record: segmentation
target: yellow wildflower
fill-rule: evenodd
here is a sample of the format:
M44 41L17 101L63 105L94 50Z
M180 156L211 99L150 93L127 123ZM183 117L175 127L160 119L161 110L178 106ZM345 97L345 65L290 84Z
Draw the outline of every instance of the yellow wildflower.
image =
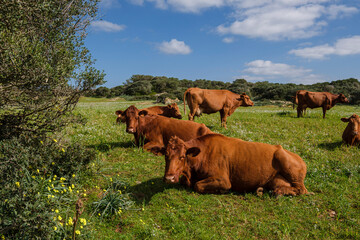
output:
M57 209L54 211L57 213L59 213L59 210Z
M34 179L37 177L33 176L31 177Z
M57 229L57 227L55 225L54 228L55 232Z
M72 175L73 179L76 175L74 174Z
M55 165L55 163L53 162L50 164Z
M65 152L64 148L61 148L62 152Z
M77 230L74 232L78 235L80 235L81 232L78 230Z
M69 225L73 225L73 219L70 217L69 216L68 223Z
M57 140L55 139L52 140L55 142L57 142Z
M58 219L60 222L62 219L62 218L59 214Z
M20 183L18 182L16 182L15 185L19 188L20 187Z
M82 195L85 197L88 195L85 193Z
M49 179L48 182L51 182L51 179Z
M80 223L83 223L81 224L86 225L87 223L86 219L84 218L80 218Z
M71 186L74 190L75 187L73 183Z
M37 171L38 174L40 172L38 168Z
M41 144L44 144L43 141L40 141Z

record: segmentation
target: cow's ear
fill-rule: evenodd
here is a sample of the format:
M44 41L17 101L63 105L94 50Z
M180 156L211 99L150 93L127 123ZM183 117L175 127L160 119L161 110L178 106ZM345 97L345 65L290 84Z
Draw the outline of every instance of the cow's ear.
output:
M189 148L186 152L186 155L189 155L191 157L195 157L200 153L200 149L197 147L191 147L193 148Z
M152 147L148 149L146 149L156 155L161 156L161 155L165 155L166 151L166 149L167 148L158 146L154 146Z
M139 116L145 116L149 113L148 112L147 110L143 110L139 112Z
M171 106L173 105L169 104L166 106L170 109L173 107Z
M349 122L349 118L341 118L341 121L345 122Z
M118 110L114 113L119 116L124 112L122 110Z

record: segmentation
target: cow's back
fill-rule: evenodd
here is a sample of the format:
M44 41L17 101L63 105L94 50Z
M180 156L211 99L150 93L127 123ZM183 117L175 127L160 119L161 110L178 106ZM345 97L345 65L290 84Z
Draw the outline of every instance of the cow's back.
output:
M297 94L297 96L298 106L305 106L311 108L315 108L320 107L327 103L328 96L327 95L325 92L313 92L301 90L303 91Z

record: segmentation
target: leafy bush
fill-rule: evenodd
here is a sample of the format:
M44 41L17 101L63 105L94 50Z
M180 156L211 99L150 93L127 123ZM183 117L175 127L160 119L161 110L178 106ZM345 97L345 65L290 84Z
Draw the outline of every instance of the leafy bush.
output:
M102 218L106 218L111 217L115 215L122 215L123 210L127 210L133 205L133 201L130 200L129 194L125 192L127 187L127 184L120 180L113 181L110 177L110 182L108 186L101 195L101 200L93 202L93 206L94 210L92 215L96 215Z
M71 234L73 221L72 218L75 207L75 203L80 196L80 191L77 185L80 173L89 172L89 163L93 161L96 157L95 152L86 149L80 145L66 146L59 144L56 140L48 139L41 140L27 136L0 141L0 228L6 239L45 239L62 238Z

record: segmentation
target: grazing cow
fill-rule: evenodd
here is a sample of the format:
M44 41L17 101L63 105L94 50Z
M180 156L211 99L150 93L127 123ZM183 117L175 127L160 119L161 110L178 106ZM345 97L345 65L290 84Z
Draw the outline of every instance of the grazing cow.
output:
M166 105L168 106L153 106L148 108L137 110L140 111L145 110L149 113L147 114L158 115L168 117L179 118L177 119L182 119L182 116L179 109L178 105L175 103L171 104ZM127 121L125 120L126 116L126 111L119 110L114 113L118 116L116 120L117 123L123 122Z
M254 106L253 102L250 100L249 96L244 93L241 95L236 94L227 90L212 90L196 88L190 88L185 91L184 96L184 113L186 113L186 101L189 107L190 111L188 116L190 120L194 120L194 116L199 116L203 113L209 114L213 113L220 112L221 122L221 126L226 127L226 123L227 117L231 115L235 111L237 107L242 106Z
M139 146L141 139L145 138L144 143L150 143L147 146L151 143L155 143L159 145L166 146L167 142L169 141L170 137L176 135L185 140L189 140L205 134L212 133L204 124L196 123L191 121L179 120L165 117L157 115L152 115L146 110L141 110L137 109L133 104L125 110L122 114L122 118L126 123L126 132L134 135L136 145ZM145 150L147 148L144 146Z
M161 147L152 146L159 151L164 151L166 163L164 181L168 183L177 183L181 174L180 183L189 187L193 187L198 193L222 193L231 189L238 192L246 192L255 191L259 192L265 189L273 190L275 195L297 195L309 193L304 185L304 180L306 173L306 165L302 158L296 154L283 149L280 145L271 145L262 143L248 142L239 139L227 137L220 134L208 134L189 141L184 141L176 137L171 138L166 149L159 150Z
M312 108L310 109L322 107L323 111L323 118L325 118L326 111L332 108L337 103L347 103L349 102L347 98L342 93L338 94L334 94L327 92L312 92L304 90L299 90L296 94L295 99L295 103L298 104L297 111L297 116L299 117L303 116L303 112L308 108Z
M351 117L347 118L341 118L341 121L346 122L348 122L348 124L343 133L342 138L345 143L351 146L358 145L360 145L360 118L358 115L354 114Z

